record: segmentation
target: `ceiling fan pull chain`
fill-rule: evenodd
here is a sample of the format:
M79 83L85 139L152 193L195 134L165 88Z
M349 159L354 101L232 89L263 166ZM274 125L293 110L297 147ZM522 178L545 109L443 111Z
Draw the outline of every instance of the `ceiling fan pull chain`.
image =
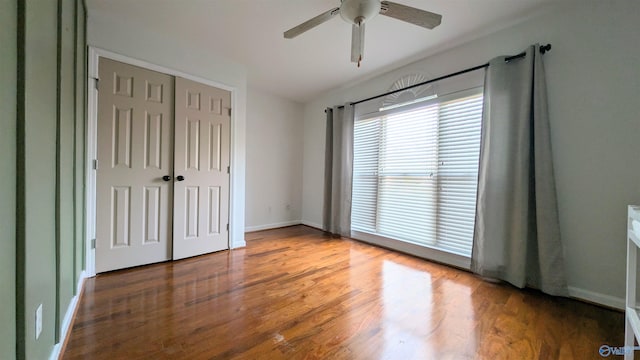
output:
M360 36L360 43L361 41L360 49L361 53L363 50L363 41L364 33L361 29ZM363 24L363 19L364 18L360 17L357 19L358 27L361 28ZM362 59L362 52L361 54L360 52L357 64L357 67L360 68Z

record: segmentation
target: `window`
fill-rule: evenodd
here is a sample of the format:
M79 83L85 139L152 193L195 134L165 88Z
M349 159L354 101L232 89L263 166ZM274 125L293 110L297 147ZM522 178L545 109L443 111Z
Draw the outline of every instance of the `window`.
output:
M354 127L354 152L352 226L353 231L380 236L467 257L471 255L475 210L483 96L480 88L388 110L357 118Z

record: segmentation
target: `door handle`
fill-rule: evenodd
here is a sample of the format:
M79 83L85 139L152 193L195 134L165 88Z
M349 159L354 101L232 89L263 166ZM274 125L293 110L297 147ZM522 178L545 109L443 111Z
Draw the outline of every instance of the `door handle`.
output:
M167 182L171 180L171 176L167 175L166 175L162 177L162 180Z
M183 181L185 180L184 176L180 175L176 177L177 181Z

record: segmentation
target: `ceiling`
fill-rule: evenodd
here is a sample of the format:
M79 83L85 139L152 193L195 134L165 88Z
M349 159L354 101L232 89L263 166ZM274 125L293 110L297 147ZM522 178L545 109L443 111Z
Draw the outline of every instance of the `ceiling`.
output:
M483 34L509 26L531 15L554 0L394 0L399 3L442 14L442 24L431 31L384 16L377 16L367 23L365 50L361 69L350 61L351 27L338 16L327 22L293 39L284 39L282 32L340 4L340 0L86 0L89 16L95 15L116 17L121 21L131 21L170 38L210 46L213 53L246 66L249 84L262 89L299 102L306 102L321 93L404 65Z

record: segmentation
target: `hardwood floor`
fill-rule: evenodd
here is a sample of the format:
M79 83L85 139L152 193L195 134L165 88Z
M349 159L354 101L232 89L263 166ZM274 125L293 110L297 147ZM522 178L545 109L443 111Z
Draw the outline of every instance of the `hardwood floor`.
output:
M522 291L506 285L488 283L469 273L351 240L330 238L311 228L296 226L287 228L247 234L247 247L174 262L158 264L105 274L87 280L63 359L434 359L602 359L598 352L600 345L623 346L624 324L622 313L567 299L552 298L535 291Z

